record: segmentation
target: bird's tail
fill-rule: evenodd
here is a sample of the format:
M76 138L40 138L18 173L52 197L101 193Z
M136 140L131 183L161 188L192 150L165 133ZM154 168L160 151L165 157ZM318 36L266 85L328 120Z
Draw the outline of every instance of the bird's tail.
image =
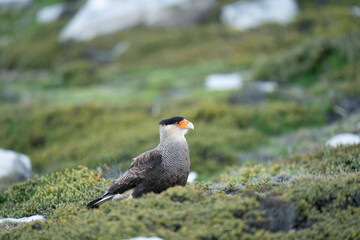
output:
M103 196L88 203L86 206L88 209L92 208L96 208L101 204L107 201L111 200L114 195L113 193L107 193L103 195Z

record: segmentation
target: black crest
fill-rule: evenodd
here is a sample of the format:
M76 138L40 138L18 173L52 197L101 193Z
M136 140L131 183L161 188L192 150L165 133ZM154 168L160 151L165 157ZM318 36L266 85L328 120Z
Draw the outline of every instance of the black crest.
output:
M176 116L178 117L167 118L169 119L164 119L159 122L160 125L169 125L177 123L185 119L182 117Z

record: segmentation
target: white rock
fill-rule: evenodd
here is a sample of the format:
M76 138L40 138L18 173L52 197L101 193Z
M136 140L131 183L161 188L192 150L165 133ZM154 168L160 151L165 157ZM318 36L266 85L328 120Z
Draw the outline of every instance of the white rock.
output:
M29 223L35 221L46 221L45 217L41 215L33 215L35 216L19 218L18 219L14 218L8 218L0 219L0 224L7 222L14 223Z
M21 154L11 150L8 150L0 149L0 180L3 179L10 179L16 181L24 180L28 179L31 175L31 163L29 157L23 154Z
M187 180L188 183L193 183L196 179L198 175L196 172L190 172Z
M360 7L356 6L352 6L350 10L353 16L360 18Z
M237 2L225 5L221 11L220 18L221 22L234 28L240 30L244 30L257 27L264 23L273 22L273 23L286 24L292 21L298 12L298 8L295 0L257 0L249 2Z
M212 90L233 90L240 89L242 86L243 81L242 76L238 73L230 73L228 74L212 74L206 77L205 81L205 85L207 89Z
M343 133L335 136L328 140L325 145L328 146L336 147L342 145L350 145L359 144L360 142L360 136L356 134L348 133Z
M149 11L144 16L144 24L148 26L163 27L170 27L187 26L192 24L200 20L203 15L209 11L215 4L217 0L198 0L194 1L188 0L170 0L164 1L158 1L159 5L158 7L149 9ZM149 4L153 4L154 0Z
M254 83L257 89L262 92L266 93L270 93L275 92L278 88L278 84L275 82L262 81L258 81Z
M157 27L162 26L170 27L175 26L185 26L195 22L201 18L202 14L206 12L209 8L213 6L216 0L199 0L195 1L189 0L89 0L79 11L69 23L62 31L60 35L60 40L62 41L71 39L77 41L84 41L89 40L97 36L108 34L133 27L142 24L149 26L153 26Z
M137 238L127 239L122 239L125 240L164 240L162 238L158 237L135 237Z
M7 11L20 10L28 6L32 3L32 0L0 0L0 12L3 11Z
M49 6L47 6L42 8L37 12L36 17L37 22L42 23L49 23L54 21L58 19L64 11L65 10L64 6L65 5L61 3L53 5Z

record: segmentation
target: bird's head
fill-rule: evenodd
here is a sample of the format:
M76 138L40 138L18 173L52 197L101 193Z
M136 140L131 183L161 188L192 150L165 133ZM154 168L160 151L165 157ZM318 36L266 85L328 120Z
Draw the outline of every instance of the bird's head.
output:
M164 119L159 122L160 128L160 134L163 136L171 137L175 137L179 136L182 137L186 134L189 129L194 130L194 126L191 122L186 119L182 117L171 117L173 118Z

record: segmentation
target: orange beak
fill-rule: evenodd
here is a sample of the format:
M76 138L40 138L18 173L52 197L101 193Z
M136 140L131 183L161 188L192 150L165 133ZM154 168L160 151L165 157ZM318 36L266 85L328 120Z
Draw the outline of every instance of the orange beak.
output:
M190 129L194 130L194 125L189 121L185 119L183 120L178 123L176 123L177 126L182 129Z

